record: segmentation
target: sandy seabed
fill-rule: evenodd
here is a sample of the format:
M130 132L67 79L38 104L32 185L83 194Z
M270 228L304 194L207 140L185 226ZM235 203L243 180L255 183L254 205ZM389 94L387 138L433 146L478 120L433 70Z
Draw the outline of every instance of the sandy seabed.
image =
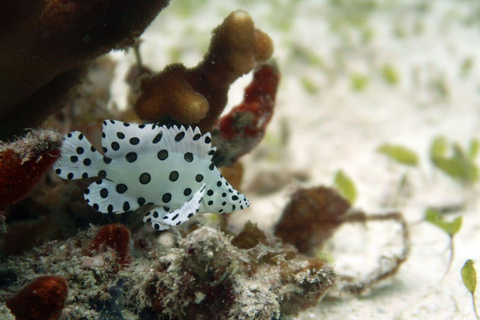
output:
M278 92L276 112L266 137L259 148L245 159L245 191L253 206L232 216L233 228L250 219L266 230L272 229L292 191L301 186L331 185L336 172L341 169L355 182L359 196L353 206L370 213L401 211L409 223L412 254L394 277L378 284L361 297L326 298L315 308L301 314L295 319L473 319L472 300L462 283L460 270L466 260L480 261L480 222L478 182L467 189L431 166L429 149L433 139L440 135L466 148L472 138L480 138L480 67L477 59L480 55L480 5L475 1L315 1L200 1L187 5L185 1L173 1L144 34L141 50L144 63L158 71L170 62L181 62L191 67L200 60L207 47L211 29L220 23L231 10L244 9L252 15L257 27L271 35L276 45L275 57L282 72L282 82ZM349 225L342 227L323 249L338 272L362 278L378 267L380 255L389 256L399 250L398 226L387 223L373 223L365 226ZM455 238L455 256L449 273L442 279L448 264L448 235L423 220L426 208L432 206L443 207L465 203L465 208L448 215L447 220L463 215L463 226ZM400 144L414 150L420 158L420 167L411 168L394 162L376 151L382 143ZM124 106L126 99L123 75L134 60L133 54L113 53L118 62L117 79L112 90L116 105ZM266 196L254 192L257 177L266 173L282 176L280 189ZM229 106L233 106L241 101L243 89L252 77L246 76L238 81L231 90ZM407 179L406 189L398 190L403 176ZM307 183L294 178L300 175L308 176ZM393 74L393 79L385 75L386 66Z

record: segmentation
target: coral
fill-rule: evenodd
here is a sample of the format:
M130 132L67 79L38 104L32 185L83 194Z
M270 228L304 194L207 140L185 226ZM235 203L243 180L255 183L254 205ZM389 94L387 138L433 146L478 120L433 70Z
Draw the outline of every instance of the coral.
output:
M214 30L209 49L204 58L196 67L188 69L182 64L171 64L158 74L142 77L139 82L139 89L141 93L134 107L137 114L141 119L147 122L160 122L167 123L172 120L178 123L187 124L195 124L204 132L210 131L225 107L227 102L228 89L235 80L251 71L257 63L267 61L273 53L273 44L269 36L260 30L255 28L253 21L247 12L240 10L233 12Z
M162 9L169 4L167 0L129 1L112 0L100 1L93 0L45 1L41 2L30 0L19 2L9 2L4 4L0 13L2 24L0 35L3 50L0 54L0 68L2 72L0 79L0 95L1 99L0 120L0 140L21 133L22 128L38 126L51 112L64 106L72 87L79 82L82 77L85 65L97 57L114 49L124 49L132 45L144 30Z
M300 252L314 255L316 251L323 245L325 241L331 237L335 231L344 221L346 215L350 208L349 202L343 198L333 189L321 186L307 189L301 188L294 192L290 197L290 201L285 208L278 223L276 224L274 234L287 243L293 244Z
M11 143L0 143L0 210L26 197L31 192L33 188L51 167L58 157L60 152L59 148L61 143L61 135L55 132L44 130L37 130L29 133L24 137L17 140Z
M160 313L171 318L184 319L231 319L277 319L284 316L295 315L301 310L315 306L333 284L334 278L333 271L322 260L308 259L299 256L293 247L283 245L260 230L254 224L248 223L243 231L231 240L219 231L208 227L202 227L188 234L185 238L180 240L179 247L162 256L152 276L148 281L147 294L151 299L153 307Z
M92 256L106 250L107 248L111 248L115 254L115 263L112 268L112 272L117 272L119 268L123 268L129 266L131 261L130 250L130 232L123 224L113 223L104 226L100 229L90 245L89 252L90 250Z
M249 86L245 89L244 100L241 104L232 109L229 113L221 118L212 130L212 140L217 149L213 161L218 166L231 166L242 156L254 149L261 141L265 134L266 128L272 118L275 104L276 94L280 78L280 73L275 63L272 61L260 65L255 69L253 79Z
M82 231L69 239L49 242L20 257L13 256L0 265L0 270L6 270L5 274L0 274L0 302L13 293L18 291L21 285L41 275L56 274L64 277L68 280L69 293L63 315L68 319L98 319L104 317L115 319L134 319L141 315L147 317L142 319L210 319L273 319L296 314L302 310L315 306L334 283L335 276L331 268L322 260L305 258L292 246L283 244L277 239L265 233L249 222L238 235L228 235L219 230L203 226L194 226L178 241L178 245L172 248L163 248L157 240L147 252L137 247L132 254L134 258L129 267L114 273L108 272L116 259L114 250L105 250L93 257L88 256L86 248L91 247L92 239L100 230L93 226L86 232Z
M7 306L15 316L17 320L27 320L31 319L46 320L54 320L60 318L68 293L67 281L63 277L57 276L44 276L37 278L25 287L13 297L6 301Z

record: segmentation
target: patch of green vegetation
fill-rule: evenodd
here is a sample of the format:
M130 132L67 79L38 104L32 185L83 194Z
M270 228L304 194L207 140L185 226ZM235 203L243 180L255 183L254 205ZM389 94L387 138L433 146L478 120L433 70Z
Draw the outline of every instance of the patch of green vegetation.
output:
M441 97L444 98L448 97L450 94L450 90L443 76L437 76L437 77L431 80L430 82L430 86L433 91Z
M461 184L469 186L478 181L480 176L479 173L479 169L475 161L478 155L480 146L478 139L472 139L467 152L457 143L453 143L451 146L451 155L447 154L449 147L447 139L442 136L438 136L433 141L430 150L430 158L434 166Z
M460 73L462 77L465 77L469 75L474 65L474 60L472 57L468 57L464 59L462 63Z
M464 285L470 293L471 295L474 311L474 312L476 319L480 319L476 305L475 301L475 297L474 295L476 288L476 269L475 269L473 261L469 258L465 263L461 270L461 274L463 283Z
M289 59L295 61L303 61L307 65L320 68L324 67L324 61L321 55L314 51L309 48L302 46L297 43L293 42L288 46L290 49L290 54Z
M360 92L365 90L369 83L369 80L367 76L362 74L357 73L353 73L350 77L350 84L351 88L355 91Z
M319 93L320 89L318 85L310 78L306 76L303 76L301 80L302 87L306 90L305 91L312 95Z
M345 198L349 201L351 205L353 205L357 198L357 190L355 185L352 179L345 174L342 170L339 170L335 175L333 184L335 188L340 194L341 196Z
M417 154L412 150L406 147L399 145L387 144L383 144L376 150L386 156L390 159L401 164L409 166L418 166L419 160Z
M444 275L442 281L448 273L451 267L454 257L455 252L454 241L454 236L460 231L462 224L463 219L462 216L456 217L453 221L449 221L445 220L443 216L435 209L429 208L425 214L425 220L428 222L444 231L449 237L449 249L450 255L448 264Z
M391 85L395 85L398 84L399 80L399 76L398 73L394 67L390 65L384 65L381 70L381 74L383 78L387 83Z

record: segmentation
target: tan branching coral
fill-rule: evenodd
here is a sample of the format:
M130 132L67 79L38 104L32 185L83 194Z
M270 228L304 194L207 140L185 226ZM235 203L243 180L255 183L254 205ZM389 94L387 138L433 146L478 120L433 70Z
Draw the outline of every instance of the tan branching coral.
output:
M267 61L273 53L273 44L269 36L260 30L255 28L253 21L247 12L240 10L233 12L214 30L209 50L202 61L195 68L187 69L183 64L174 64L167 66L160 74L145 76L140 80L139 87L141 93L134 107L138 116L146 122L166 122L173 121L184 124L196 124L203 131L210 131L225 107L227 102L228 89L235 80L251 71L257 63Z
M8 1L2 4L0 11L0 40L2 47L0 54L0 133L0 140L21 133L22 128L38 126L52 111L63 107L70 90L81 79L83 66L97 57L114 49L123 49L134 44L138 37L162 9L168 4L168 0L147 0L143 1L125 0L54 0L42 1L29 0L25 1Z

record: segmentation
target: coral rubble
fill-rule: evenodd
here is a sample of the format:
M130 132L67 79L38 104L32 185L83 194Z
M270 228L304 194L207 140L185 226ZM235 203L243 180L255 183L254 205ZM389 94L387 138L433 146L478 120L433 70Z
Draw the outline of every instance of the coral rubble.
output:
M248 13L241 10L234 11L214 30L209 49L203 60L196 67L188 69L183 64L173 64L168 66L159 74L143 76L139 82L140 95L134 107L137 114L141 119L147 122L164 122L173 121L184 124L195 124L204 132L211 130L227 103L227 96L229 87L235 80L251 71L257 63L264 62L270 58L273 52L273 43L269 36L260 30L255 28L253 21Z
M85 319L98 319L100 313L104 315L115 313L126 318L142 317L146 314L155 314L162 319L278 319L285 316L297 314L301 310L315 306L333 284L335 277L332 269L322 260L306 258L299 254L294 247L282 244L279 240L265 233L249 222L238 235L231 235L210 227L194 227L178 240L178 246L168 249L157 243L150 251L141 253L145 249L136 249L132 263L115 274L110 273L111 264L118 264L114 249L99 252L94 262L84 247L91 247L96 240L91 240L95 233L100 233L96 227L66 240L47 243L22 258L12 257L0 267L6 270L14 270L19 279L4 286L0 296L0 300L17 290L19 285L44 274L54 273L67 279L70 293L63 314L68 318L85 317Z

